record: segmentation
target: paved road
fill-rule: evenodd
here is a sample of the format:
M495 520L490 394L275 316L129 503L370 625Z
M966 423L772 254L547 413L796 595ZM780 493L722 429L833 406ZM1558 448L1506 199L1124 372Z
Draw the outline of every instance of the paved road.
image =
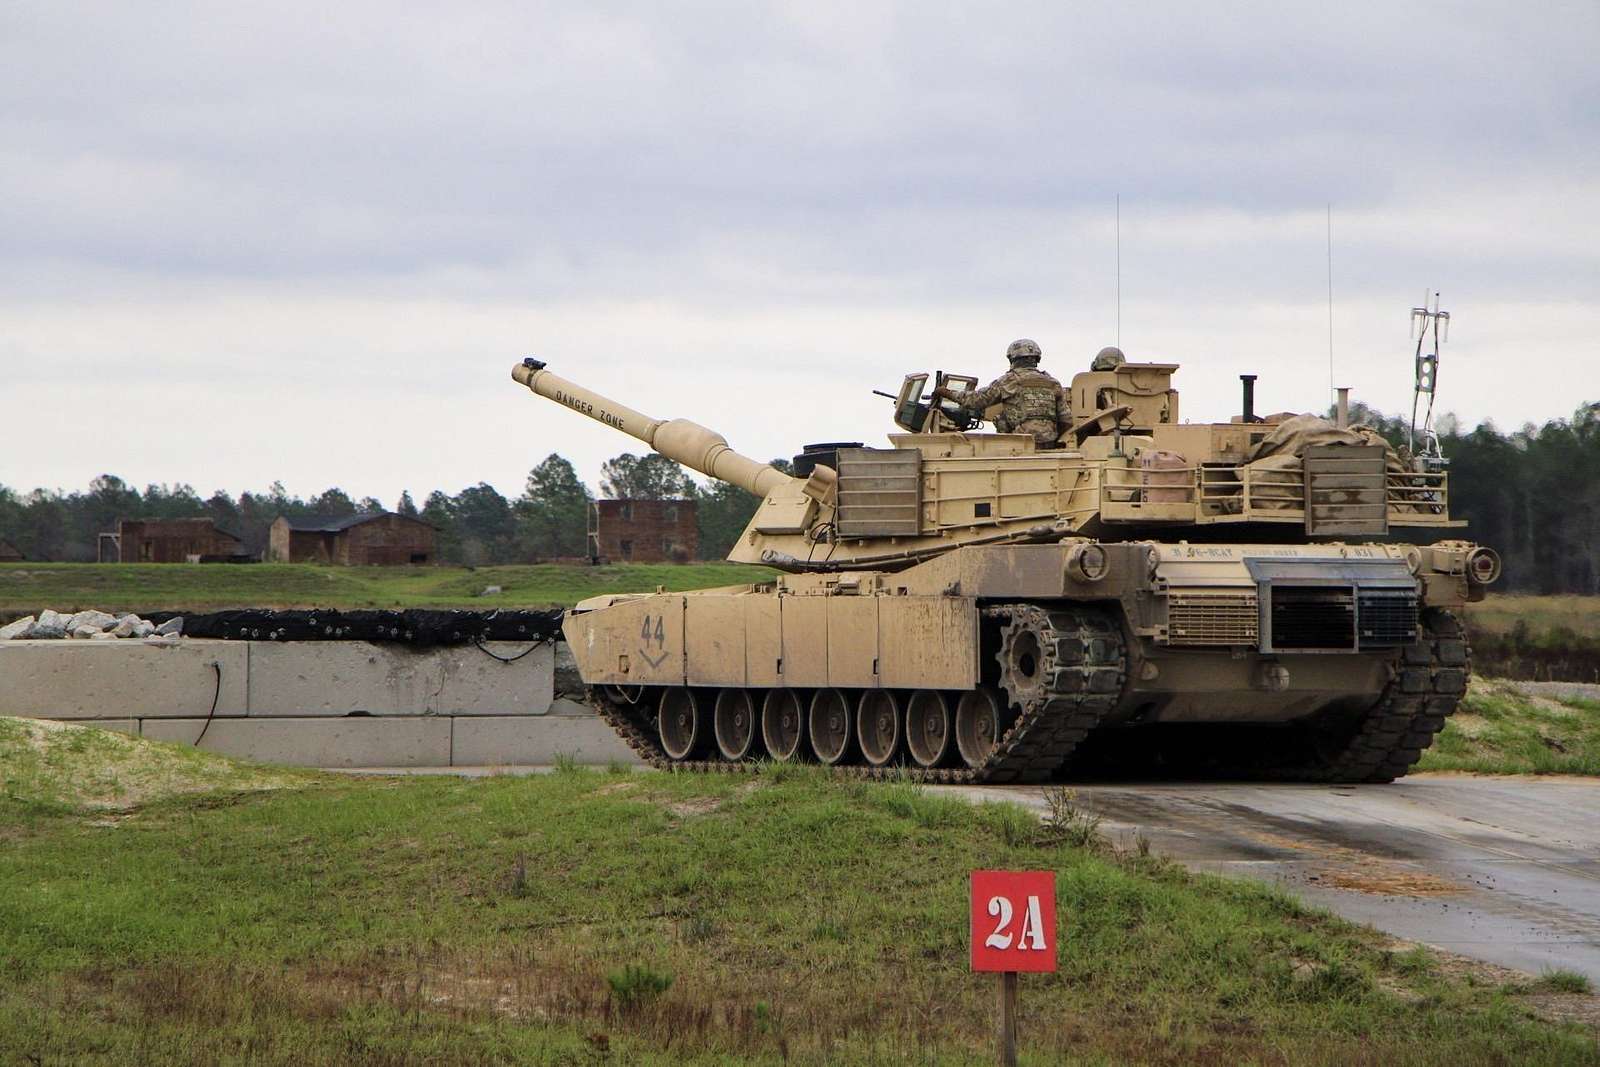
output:
M1416 775L1387 786L1344 787L1235 784L1090 785L1077 788L1079 804L1103 816L1103 830L1121 844L1142 832L1155 850L1196 869L1277 882L1315 904L1402 937L1537 974L1556 967L1581 971L1600 985L1600 782L1578 779ZM1012 800L1043 809L1042 791L1035 787L962 787L964 795Z

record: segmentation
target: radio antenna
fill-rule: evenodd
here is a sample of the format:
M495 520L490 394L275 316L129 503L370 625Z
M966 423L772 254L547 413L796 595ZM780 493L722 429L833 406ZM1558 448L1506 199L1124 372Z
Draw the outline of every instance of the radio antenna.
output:
M1120 280L1120 192L1116 195L1115 208L1116 285L1115 289L1116 295L1115 340L1116 345L1120 350L1120 311L1121 303Z
M1430 308L1428 293L1425 289L1423 304L1411 310L1411 332L1416 336L1415 365L1415 387L1411 420L1408 432L1408 449L1428 467L1442 467L1444 462L1437 435L1432 424L1439 358L1439 345L1448 340L1450 314L1439 309L1439 292L1434 291ZM1416 452L1417 414L1421 399L1425 394L1427 401L1422 429L1423 445L1421 453ZM1423 349L1431 331L1433 351L1425 353Z

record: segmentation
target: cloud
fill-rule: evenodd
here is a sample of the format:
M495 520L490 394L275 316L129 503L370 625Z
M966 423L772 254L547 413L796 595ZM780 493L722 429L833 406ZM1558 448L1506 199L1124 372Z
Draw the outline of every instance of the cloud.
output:
M1535 355L1568 380L1587 381L1600 285L1599 10L1577 3L1535 19L1499 6L1101 5L553 5L478 2L436 6L359 3L313 6L9 4L0 16L0 363L9 424L29 435L88 419L103 432L0 461L5 483L77 485L101 470L239 489L281 477L302 492L337 482L360 494L492 482L514 492L527 466L551 449L573 454L588 477L627 442L540 410L504 379L511 360L533 349L728 431L763 459L825 437L874 437L886 424L866 391L920 365L990 371L1010 337L1035 334L1067 368L1115 336L1115 198L1121 196L1122 332L1130 353L1184 361L1185 411L1198 418L1231 412L1238 371L1294 378L1282 406L1318 407L1326 398L1326 205L1332 202L1336 362L1367 401L1396 410L1409 396L1405 309L1432 285L1459 316L1440 403L1506 424L1567 414L1570 398L1542 386L1505 388L1503 368Z

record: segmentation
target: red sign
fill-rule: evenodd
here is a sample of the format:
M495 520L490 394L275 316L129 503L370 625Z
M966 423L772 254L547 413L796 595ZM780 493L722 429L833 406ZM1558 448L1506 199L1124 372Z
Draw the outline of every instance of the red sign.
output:
M975 971L1010 972L1053 972L1057 970L1055 872L975 871L971 872L970 939L971 970Z

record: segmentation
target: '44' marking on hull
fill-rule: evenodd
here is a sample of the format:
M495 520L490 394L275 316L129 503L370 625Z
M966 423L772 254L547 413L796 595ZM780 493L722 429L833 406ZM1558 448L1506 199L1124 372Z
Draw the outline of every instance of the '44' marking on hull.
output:
M653 615L646 614L643 619L640 635L641 642L640 657L653 669L659 669L662 663L667 659L668 653L665 649L664 615ZM661 651L653 657L648 650L653 643Z

